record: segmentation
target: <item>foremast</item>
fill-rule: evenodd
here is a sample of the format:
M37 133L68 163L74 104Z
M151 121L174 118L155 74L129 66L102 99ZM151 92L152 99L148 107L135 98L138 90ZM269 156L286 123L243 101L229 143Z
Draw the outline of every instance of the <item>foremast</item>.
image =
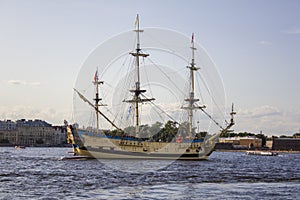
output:
M88 98L84 97L84 95L80 93L77 89L73 88L74 90L82 100L88 104L95 109L96 113L98 113L106 120L114 127L118 130L122 130L119 127L115 125L113 121L110 120L104 113L99 110L99 107L98 107L87 99ZM103 105L102 103L101 105Z
M135 105L135 131L136 137L139 137L139 128L140 124L139 113L139 104L145 102L149 102L155 100L154 98L141 98L141 94L146 92L146 90L141 89L140 86L140 57L144 58L150 55L148 54L143 53L141 48L140 45L140 33L144 31L139 29L139 15L137 15L136 18L134 31L136 32L136 47L135 51L130 53L131 55L135 57L135 69L136 77L135 88L129 91L133 93L133 98L130 100L125 100L125 102L131 103Z
M187 110L189 115L189 126L188 137L191 138L193 137L193 111L197 109L203 109L205 108L204 104L203 106L199 106L195 103L199 101L200 100L195 98L195 71L199 70L201 68L196 67L194 52L196 49L194 46L194 32L192 35L191 45L192 53L192 60L190 64L191 65L186 67L190 70L190 88L189 97L186 99L184 100L189 104L186 106L181 108Z
M104 84L104 81L100 81L98 77L98 68L95 73L94 78L93 84L95 85L96 92L94 100L95 102L95 106L94 106L96 114L96 132L100 131L99 130L99 114L98 109L99 111L99 106L106 106L106 104L99 104L99 102L103 99L99 97L99 86L102 84Z

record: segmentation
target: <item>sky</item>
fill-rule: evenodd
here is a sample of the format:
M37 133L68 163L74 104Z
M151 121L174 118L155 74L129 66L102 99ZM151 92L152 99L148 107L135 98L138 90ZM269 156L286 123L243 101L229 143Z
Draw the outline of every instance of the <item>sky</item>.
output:
M197 40L206 50L216 65L223 80L228 106L234 101L237 113L236 118L235 132L244 132L263 133L267 135L291 135L300 131L300 86L299 82L300 70L300 1L296 0L189 0L154 0L150 1L142 0L87 0L44 0L40 1L36 0L19 1L15 0L0 0L0 89L1 93L0 106L0 120L10 119L15 120L23 118L30 119L42 119L53 124L62 124L64 119L72 121L73 88L81 66L93 49L106 40L117 34L132 29L135 17L138 12L144 27L160 27L178 31L188 36L194 31Z

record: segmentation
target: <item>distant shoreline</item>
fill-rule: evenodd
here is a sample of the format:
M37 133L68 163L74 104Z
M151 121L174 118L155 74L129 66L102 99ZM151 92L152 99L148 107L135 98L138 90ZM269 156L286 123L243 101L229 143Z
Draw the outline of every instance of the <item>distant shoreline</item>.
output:
M39 145L33 146L22 145L20 146L25 146L27 148L31 147L36 148L34 147L43 148L72 148L72 145L68 144L64 145L57 145L51 146L43 145L37 146ZM14 147L19 145L5 144L0 144L0 148L3 147Z
M279 150L226 150L218 149L214 151L219 152L240 152L255 151L260 151L267 152L269 151L279 153L285 153L296 154L300 154L300 151L295 151Z

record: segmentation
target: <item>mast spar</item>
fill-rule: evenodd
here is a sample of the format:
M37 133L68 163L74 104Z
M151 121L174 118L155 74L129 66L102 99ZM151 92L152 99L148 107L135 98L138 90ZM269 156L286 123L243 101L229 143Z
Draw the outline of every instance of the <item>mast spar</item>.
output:
M194 34L193 32L191 41L192 45L191 47L192 51L192 60L190 64L191 65L186 67L189 68L190 74L190 87L189 98L185 99L186 102L188 102L188 106L184 107L181 108L184 109L188 110L189 118L189 128L188 137L191 138L192 138L193 134L193 110L197 109L201 109L201 110L205 108L205 106L199 106L195 103L199 101L199 99L195 99L195 87L194 72L200 69L201 68L196 67L195 61L194 52L196 49L194 46Z
M136 77L135 88L129 91L132 92L134 94L133 98L130 100L125 100L125 102L135 104L135 129L136 137L140 136L139 135L139 127L140 123L139 116L139 103L147 102L155 100L154 98L149 98L151 99L145 98L141 98L140 96L141 94L146 92L146 90L142 90L140 87L140 57L146 58L145 57L149 56L149 54L147 54L143 53L141 48L140 47L140 33L144 31L139 29L139 15L137 15L136 18L135 25L135 29L137 41L136 40L137 43L135 51L130 53L131 55L135 57L136 61L135 63L136 73Z

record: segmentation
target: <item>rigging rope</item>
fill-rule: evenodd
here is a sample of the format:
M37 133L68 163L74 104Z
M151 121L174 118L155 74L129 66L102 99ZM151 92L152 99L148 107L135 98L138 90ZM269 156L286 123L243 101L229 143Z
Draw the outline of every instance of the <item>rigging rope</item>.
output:
M218 112L219 112L221 113L223 118L225 119L225 115L222 111L218 104L217 104L215 99L211 93L209 88L208 87L208 86L204 80L200 73L196 73L196 75L200 77L201 81L202 81L205 88L212 100L214 105L215 105L218 110Z
M143 61L144 66L144 70L146 75L147 83L149 83L149 77L146 69L145 62L144 63ZM153 93L151 87L149 87L149 90L152 97L153 95ZM142 60L144 61L144 59Z
M150 101L151 104L157 108L163 113L167 115L171 120L177 123L178 123L175 119L163 110L157 105L152 101ZM149 98L144 95L145 94L140 94L145 98Z
M202 107L199 107L199 109L209 117L217 126L223 130L225 129L217 122L217 121L213 119L211 115L206 112Z
M160 67L153 62L150 58L148 58L151 63L161 72L164 73L162 74L166 76L164 77L168 77L167 78L176 88L176 90L177 88L179 92L182 92L180 93L184 95L185 93L179 89L172 79L161 69L160 68Z

